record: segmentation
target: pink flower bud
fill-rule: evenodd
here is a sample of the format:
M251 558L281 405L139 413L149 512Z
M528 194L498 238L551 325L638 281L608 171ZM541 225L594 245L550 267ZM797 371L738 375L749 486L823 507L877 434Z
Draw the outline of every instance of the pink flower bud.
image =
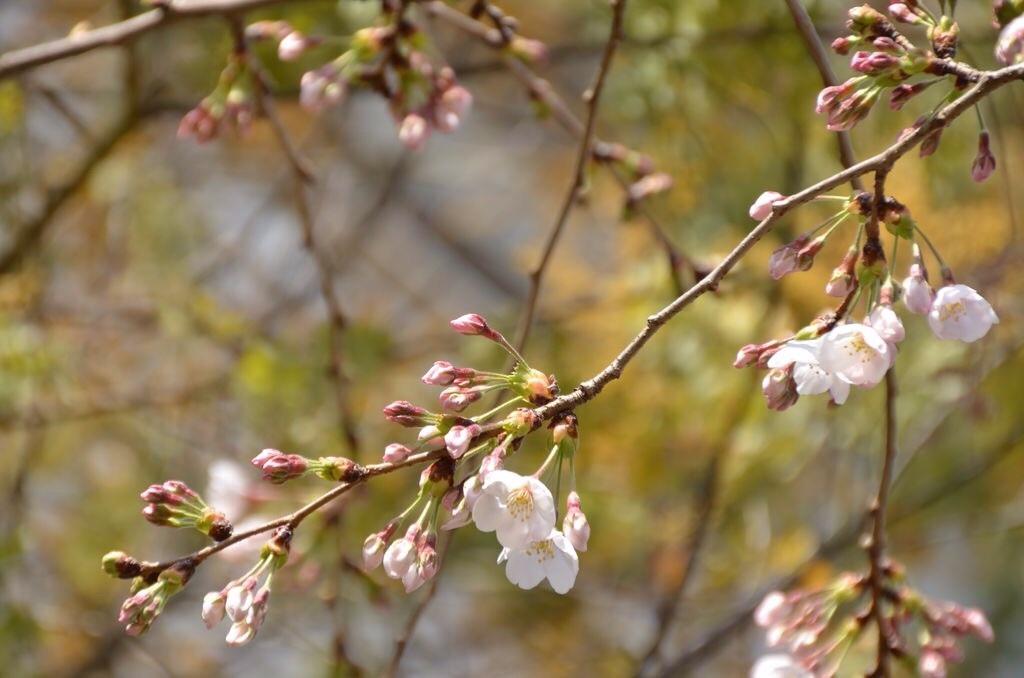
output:
M482 392L454 386L446 389L439 395L439 402L442 409L446 412L461 412L474 402L482 397Z
M563 523L563 533L576 551L586 551L590 533L590 527L586 515L582 512L580 498L577 492L573 491L568 494L566 505L566 513Z
M407 427L420 427L429 424L433 419L432 415L425 409L414 405L407 401L394 401L383 408L384 415L387 420L401 425Z
M977 154L972 164L971 172L974 182L981 182L988 178L995 171L996 165L996 160L990 149L989 136L988 131L983 131L979 134Z
M399 463L405 460L412 454L412 450L406 446L398 443L390 443L385 449L383 456L383 461L386 463Z
M204 623L209 630L218 624L225 614L225 596L223 591L208 592L204 597L201 616Z
M963 617L972 633L982 640L988 643L993 642L994 638L993 630L985 614L980 609L974 608L968 608L963 611Z
M799 397L796 384L791 373L791 369L783 368L774 368L767 373L762 382L762 389L768 408L777 411L785 410L797 402Z
M459 84L446 89L438 101L434 114L435 127L443 132L448 132L457 128L471 107L472 99L471 93Z
M908 311L917 314L926 314L930 311L934 297L934 292L927 279L923 265L915 263L910 266L909 276L902 281L903 294L903 302Z
M444 361L438 361L421 377L421 381L426 384L445 386L450 385L455 379L455 372L454 367L451 363Z
M400 125L398 135L399 141L407 148L411 150L416 150L420 148L426 139L429 132L429 125L424 117L416 113L412 113L405 116Z
M787 196L775 191L764 191L750 207L748 211L750 217L757 221L761 221L769 217L772 213L773 205L780 200L784 200Z
M932 649L925 649L922 653L918 663L919 675L923 678L945 678L947 674L946 669L946 661L940 653Z
M922 22L920 18L906 3L893 3L888 6L888 12L893 18L896 21L909 24L917 24Z
M293 30L284 35L278 46L278 56L281 61L292 61L298 58L308 49L316 45L320 40L313 37L309 37L297 30Z
M365 541L362 549L363 565L364 571L369 572L380 566L383 561L385 552L386 544L380 533L375 533L368 536Z
M451 327L462 335L473 335L492 336L494 332L483 317L475 313L471 313L459 317L450 322Z
M877 52L857 51L851 58L850 66L853 70L871 75L880 75L899 67L899 59L892 55L881 52Z
M466 426L454 425L444 437L447 450L450 456L454 459L460 459L467 451L474 438L479 435L481 430L477 424Z

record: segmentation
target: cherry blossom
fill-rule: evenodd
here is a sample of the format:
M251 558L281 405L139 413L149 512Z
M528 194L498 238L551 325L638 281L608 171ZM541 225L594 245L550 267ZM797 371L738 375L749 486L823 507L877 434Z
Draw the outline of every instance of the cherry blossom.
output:
M823 336L819 356L821 366L841 380L850 384L865 387L872 386L880 382L892 364L893 350L877 331L871 327L857 323L850 323L836 327Z
M999 322L998 317L988 302L980 294L970 287L962 284L946 285L939 289L929 312L928 321L933 332L939 339L958 339L965 342L973 342L986 335L992 325Z
M524 476L502 469L488 473L483 484L483 488L472 509L473 519L479 530L486 532L495 531L499 543L510 549L523 549L532 543L546 538L553 529L556 515L554 501L549 489L536 478Z
M579 568L578 557L571 543L560 531L552 529L546 539L531 542L522 548L512 549L505 547L499 555L497 563L506 562L506 575L510 582L523 589L535 588L546 577L556 593L563 594L567 592L573 587Z
M788 342L768 360L768 368L781 368L793 364L792 377L796 383L797 394L809 395L829 392L833 400L838 404L843 404L848 396L851 384L823 366L820 355L824 342L823 337L812 340L799 340Z

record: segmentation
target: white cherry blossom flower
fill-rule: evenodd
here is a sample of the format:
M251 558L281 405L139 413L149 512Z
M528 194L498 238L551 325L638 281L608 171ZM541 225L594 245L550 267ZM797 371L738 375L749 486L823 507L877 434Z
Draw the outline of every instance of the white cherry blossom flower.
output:
M523 476L501 468L488 473L485 478L482 491L472 508L473 519L479 529L484 532L495 531L499 544L510 549L523 549L532 543L545 539L554 527L555 513L554 501L549 489L536 478Z
M783 654L773 654L760 657L750 671L750 678L813 678L813 674L797 662L793 657Z
M798 340L787 342L768 361L768 368L781 368L793 363L793 378L797 385L797 394L810 395L829 392L835 404L843 404L848 397L850 386L848 382L841 379L822 365L820 354L824 342L822 338L811 340Z
M879 383L891 366L893 350L876 330L868 326L856 323L837 326L823 336L819 356L821 366L844 382L863 387L873 386Z
M939 289L928 315L929 326L939 339L958 339L965 342L973 342L986 335L992 325L999 322L998 317L987 300L969 286L958 284L944 286Z
M506 562L506 575L510 582L523 589L531 589L547 578L555 593L564 594L573 587L579 568L578 556L566 537L557 530L552 530L546 539L532 542L520 549L504 548L499 555L497 563Z

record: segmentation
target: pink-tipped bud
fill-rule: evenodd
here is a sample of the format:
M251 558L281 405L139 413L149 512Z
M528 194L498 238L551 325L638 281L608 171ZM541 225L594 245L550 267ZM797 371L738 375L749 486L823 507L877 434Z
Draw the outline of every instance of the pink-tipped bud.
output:
M851 58L850 65L853 70L871 75L881 75L899 67L899 59L892 55L881 52L877 52L857 51Z
M281 484L289 480L303 476L309 468L309 463L307 459L299 455L287 454L274 450L265 450L251 460L252 464L262 470L263 480L276 484ZM276 454L267 455L267 452L276 452Z
M986 616L980 609L974 608L968 608L963 611L963 618L972 633L980 639L988 643L993 642L994 638L993 629Z
M888 6L888 12L895 21L914 25L915 24L921 23L921 19L906 3L893 3Z
M451 327L461 334L470 336L477 335L491 337L495 334L483 317L478 314L472 313L458 317L450 322Z
M442 409L447 412L459 413L466 409L469 405L478 400L482 397L482 392L454 386L446 389L439 395L439 402Z
M762 390L769 410L782 411L796 403L799 397L796 383L792 376L792 370L787 368L774 368L767 373L762 382Z
M845 299L856 287L855 269L859 254L857 247L850 247L840 264L834 269L825 289L826 295Z
M364 571L369 572L380 566L383 561L386 547L386 542L381 533L375 533L368 536L365 541L362 549L363 565Z
M216 591L205 594L203 601L201 616L204 623L208 629L211 629L219 623L223 618L225 614L225 596L223 591Z
M1024 59L1024 15L1019 15L1004 26L1000 33L995 50L995 55L998 62L1007 66L1019 63Z
M429 126L427 121L423 116L416 113L411 113L404 117L399 127L398 136L400 143L407 148L411 150L417 150L422 146L428 135L429 131Z
M448 132L456 129L468 112L472 104L472 96L470 92L460 85L455 85L446 89L439 99L434 112L434 119L435 125L441 132Z
M508 48L514 56L527 62L536 64L546 62L548 55L548 48L544 43L537 40L522 37L517 35L513 38Z
M973 161L971 169L971 173L972 177L975 182L981 182L987 179L996 169L996 160L990 149L990 143L988 131L983 131L979 134L977 155Z
M416 406L409 402L400 400L391 403L383 408L384 415L387 420L401 425L407 427L421 427L429 424L433 422L434 418L428 411L421 407Z
M278 56L281 61L292 61L297 59L308 49L319 43L317 38L307 36L298 30L294 30L287 33L281 40L278 46Z
M908 311L917 314L929 314L935 297L935 293L928 281L923 264L915 263L910 266L909 276L902 281L903 296L903 302Z
M426 384L445 386L449 385L456 379L455 368L451 363L444 361L438 361L421 377L421 381Z
M412 454L412 450L406 446L398 443L391 443L386 447L382 458L385 463L399 463L405 460Z
M454 459L459 459L467 452L474 438L479 435L481 430L478 425L474 424L467 426L453 426L444 437L447 450L450 456Z
M749 208L748 213L751 218L757 221L761 221L767 218L772 214L772 210L775 203L785 199L787 196L775 191L766 191L761 194Z
M576 551L586 552L591 530L586 516L581 509L581 503L579 495L574 491L568 494L566 505L566 513L563 523L563 533Z

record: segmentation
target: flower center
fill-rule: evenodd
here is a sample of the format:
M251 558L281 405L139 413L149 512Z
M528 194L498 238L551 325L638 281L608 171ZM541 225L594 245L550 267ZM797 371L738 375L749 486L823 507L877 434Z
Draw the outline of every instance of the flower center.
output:
M506 504L508 512L513 518L522 521L527 521L533 512L534 508L533 496L527 485L513 490L509 493Z
M849 339L845 344L849 355L852 357L859 354L861 364L870 362L875 352L866 342L862 334L856 334Z
M965 315L966 309L963 301L956 301L942 305L939 310L939 320L943 322L950 320L958 321L961 316Z
M525 554L529 556L535 557L538 563L542 563L547 560L554 559L554 550L551 539L541 541L533 542L525 549Z

